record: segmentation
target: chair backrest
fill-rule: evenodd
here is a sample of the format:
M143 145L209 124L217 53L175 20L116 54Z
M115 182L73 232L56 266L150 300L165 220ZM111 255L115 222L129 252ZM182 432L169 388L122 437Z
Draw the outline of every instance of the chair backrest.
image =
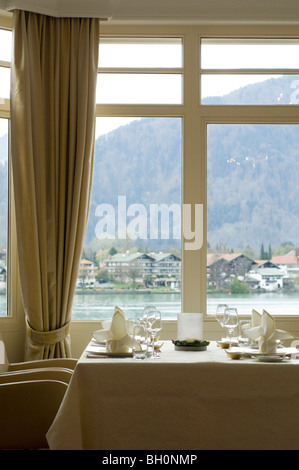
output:
M43 449L48 448L46 434L56 415L67 388L67 384L63 382L52 380L34 380L12 383L0 384L0 449Z
M0 372L5 372L8 370L9 366L8 358L7 358L4 341L3 340L1 334L0 335Z
M5 384L5 383L25 381L34 380L56 380L64 382L68 384L72 376L72 371L65 369L52 367L50 368L42 368L23 370L14 371L10 371L2 373L0 371L0 384Z

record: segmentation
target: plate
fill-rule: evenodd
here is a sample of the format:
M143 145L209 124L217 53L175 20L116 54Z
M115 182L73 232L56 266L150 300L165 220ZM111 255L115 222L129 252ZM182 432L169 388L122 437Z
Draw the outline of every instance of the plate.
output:
M99 357L99 358L103 357L124 358L129 357L133 357L132 352L124 353L118 352L120 353L115 352L99 351L92 351L86 350L86 357Z
M118 358L131 357L133 356L131 351L127 352L112 352L106 351L106 349L100 347L92 344L90 344L86 350L85 352L87 357L111 357Z
M285 355L280 356L278 355L261 355L257 357L258 361L263 362L280 362L287 358L287 356Z
M196 347L188 346L174 346L175 350L180 351L203 351L207 350L207 346L200 346Z

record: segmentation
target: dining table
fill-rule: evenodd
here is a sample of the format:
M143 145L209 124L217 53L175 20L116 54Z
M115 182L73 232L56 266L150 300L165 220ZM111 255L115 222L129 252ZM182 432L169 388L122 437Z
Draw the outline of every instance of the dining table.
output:
M79 359L59 410L47 434L49 448L55 450L254 450L299 450L299 360L296 354L288 355L279 360L267 361L257 355L244 354L238 359L229 358L226 349L222 349L216 341L210 341L206 350L177 350L172 341L164 341L159 358L149 357L143 360L136 360L130 355L105 354L105 348L91 340Z

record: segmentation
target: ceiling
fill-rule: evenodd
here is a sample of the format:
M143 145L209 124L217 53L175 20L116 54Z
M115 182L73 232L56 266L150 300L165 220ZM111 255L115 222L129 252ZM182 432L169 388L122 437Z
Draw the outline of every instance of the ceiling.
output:
M293 0L164 0L36 0L0 0L0 9L10 13L13 9L22 9L55 16L72 16L108 18L114 22L162 22L173 23L177 22L200 23L278 23L282 24L289 23L299 23L299 0Z

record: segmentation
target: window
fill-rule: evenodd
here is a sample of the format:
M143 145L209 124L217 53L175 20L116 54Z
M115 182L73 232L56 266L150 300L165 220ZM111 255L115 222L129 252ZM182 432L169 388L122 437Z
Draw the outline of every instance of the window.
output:
M294 193L299 175L298 132L299 119L292 112L293 105L297 105L298 69L298 39L254 39L208 38L201 41L201 102L203 107L212 105L210 117L206 120L207 172L207 315L214 315L218 303L235 304L240 314L250 315L253 308L261 312L264 308L273 315L286 316L298 315L299 279L298 249L299 241L297 236L299 208ZM242 117L237 109L226 105L242 105Z
M0 119L0 316L7 316L7 279L8 257L8 119Z
M5 317L8 313L8 291L7 287L8 283L8 260L9 256L8 249L8 233L9 229L8 224L8 194L9 190L8 181L9 166L8 151L8 115L7 111L10 94L10 71L11 49L11 31L0 29L0 317Z
M233 105L283 105L298 104L299 64L299 39L252 39L244 38L240 39L224 38L203 38L201 42L201 65L202 71L201 92L202 104Z
M97 103L104 104L181 104L182 100L182 40L177 38L104 38L100 41L99 52L99 71L97 91Z
M208 242L207 266L208 314L215 313L217 303L235 303L240 314L247 314L252 307L259 311L265 309L273 314L298 315L299 278L298 245L299 208L296 194L299 175L299 125L255 124L213 124L208 126L207 222Z
M93 179L89 217L72 315L74 320L96 320L112 317L114 306L119 305L129 317L142 312L144 305L151 303L158 306L164 319L175 319L181 310L181 197L182 121L175 111L169 113L169 106L180 105L182 101L183 70L182 65L182 40L178 38L109 38L100 39L99 54L99 67L97 100L99 113L96 122L96 137ZM150 114L146 108L148 104L153 105ZM136 104L140 114L136 114ZM165 118L165 105L168 110ZM107 113L103 112L103 104Z

